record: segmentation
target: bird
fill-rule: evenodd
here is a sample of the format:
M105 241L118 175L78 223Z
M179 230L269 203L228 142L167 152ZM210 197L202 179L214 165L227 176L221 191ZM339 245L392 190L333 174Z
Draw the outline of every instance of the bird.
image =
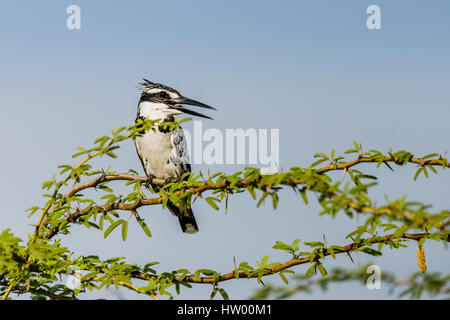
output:
M193 110L188 109L185 105L195 106L217 111L217 109L198 101L182 96L177 90L158 83L152 82L144 78L142 83L140 83L141 95L138 104L136 122L140 119L158 120L162 121L152 127L155 130L148 130L143 132L135 138L135 144L136 150L148 180L148 185L150 185L153 179L162 179L167 182L173 179L179 179L186 173L191 172L191 168L185 135L182 128L170 130L160 126L161 122L173 122L174 116L178 115L187 114L209 119L213 118ZM182 231L189 234L197 233L199 229L195 218L191 208L191 201L189 196L181 200L176 204L168 200L167 207L174 215L178 217ZM160 190L158 186L152 185L153 189Z

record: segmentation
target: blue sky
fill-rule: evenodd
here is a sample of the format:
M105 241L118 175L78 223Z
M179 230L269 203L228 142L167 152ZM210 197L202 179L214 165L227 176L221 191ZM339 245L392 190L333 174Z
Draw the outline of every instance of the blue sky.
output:
M25 208L42 203L40 188L61 163L70 162L76 146L85 146L114 128L133 123L139 94L136 85L143 77L172 86L187 96L219 108L214 121L203 121L204 128L280 128L280 166L310 165L316 152L345 151L355 139L368 149L406 149L418 155L449 150L448 129L450 114L450 26L448 1L229 1L127 1L45 1L1 1L0 6L0 87L0 135L4 154L0 161L4 171L0 191L3 208L0 218L0 230L10 227L18 236L26 237L35 219L26 219ZM62 240L79 254L98 254L104 258L127 255L129 262L143 263L157 259L162 263L159 270L185 268L211 268L225 273L231 270L233 257L253 264L267 253L275 260L288 259L270 249L276 240L289 242L298 237L305 241L320 240L325 232L329 243L345 244L344 238L358 223L343 217L317 217L318 205L304 206L293 193L282 192L280 208L274 213L270 205L257 210L247 194L233 197L228 214L212 212L206 204L197 202L194 207L201 232L193 237L180 234L176 220L168 212L155 207L143 209L141 215L147 219L154 236L147 240L137 225L131 226L129 240L123 244L118 233L105 240L102 233L75 227L72 234ZM394 173L384 169L374 170L366 168L381 178L372 195L382 203L386 194L393 199L403 196L433 204L436 210L448 208L449 184L448 172L412 183L414 167L396 169ZM381 268L405 277L416 271L415 246L405 250L388 252L376 262ZM388 289L371 290L356 284L332 286L326 294L301 295L297 298L386 298ZM132 168L142 172L133 144L123 144L117 161L104 161L98 164L121 172ZM430 272L447 270L450 261L441 244L425 247ZM254 280L223 283L232 298L247 298L257 285ZM368 30L366 8L373 3L381 7L381 30ZM81 30L68 30L66 9L71 3L81 7ZM200 286L181 295L186 299L209 298L210 288ZM193 171L236 171L238 166L215 166L195 165ZM328 265L350 267L349 259L339 258ZM109 291L92 297L116 298L115 293ZM137 298L132 292L120 290L122 297ZM373 260L359 254L360 264ZM281 283L274 277L266 282ZM294 270L304 272L302 265Z

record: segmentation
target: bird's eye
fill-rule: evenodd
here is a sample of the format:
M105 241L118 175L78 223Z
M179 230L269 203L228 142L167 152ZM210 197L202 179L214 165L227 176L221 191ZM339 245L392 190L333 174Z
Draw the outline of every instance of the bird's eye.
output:
M162 98L168 98L168 96L167 92L163 91L162 90L159 94L159 97Z

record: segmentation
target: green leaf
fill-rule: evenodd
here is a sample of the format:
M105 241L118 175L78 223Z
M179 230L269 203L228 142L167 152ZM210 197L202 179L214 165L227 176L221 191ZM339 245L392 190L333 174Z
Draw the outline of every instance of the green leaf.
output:
M328 274L326 273L328 273L324 267L322 263L319 263L317 266L323 278L324 277Z
M323 247L323 243L321 242L304 242L304 244L309 246L312 247Z
M266 190L265 192L263 192L261 197L257 204L258 209L262 203L263 203L265 199L269 194Z
M430 153L432 154L429 154L425 156L422 158L423 160L434 157L436 157L440 154L434 153Z
M354 231L353 231L350 233L344 238L347 238L345 239L350 238L355 235L359 233L361 231L358 229Z
M298 239L294 239L291 245L292 249L295 251L297 251L299 248L299 246L301 242L301 240L297 238Z
M268 263L270 257L266 255L266 256L263 257L258 265L259 268L262 269L266 267Z
M124 221L122 224L122 237L123 241L126 241L128 232L128 221Z
M423 167L422 167L420 168L416 171L416 172L414 176L414 180L415 182L418 177L420 173L423 169Z
M422 247L424 243L427 239L427 237L423 237L423 238L419 240L419 247Z
M101 137L95 140L94 143L95 144L100 144L101 148L104 145L107 140L109 140L109 137L108 136L105 136Z
M301 196L303 200L306 205L308 204L308 199L306 193L306 191L305 190L301 190L299 191Z
M107 229L104 234L104 238L108 238L106 237L117 227L121 224L125 222L125 221L121 219L119 220L118 220L111 224Z
M278 202L279 200L277 192L273 192L271 195L273 202L273 209L276 210L278 206Z
M139 217L136 217L139 224L143 230L144 232L149 238L153 236L152 235L148 227L143 219Z
M335 258L336 260L336 256L333 248L329 248L328 251L334 260Z
M275 245L271 248L278 250L292 251L292 249L290 245L288 245L281 241L276 241Z
M214 287L212 291L210 296L210 300L213 300L218 291L218 288L216 287Z
M44 189L49 190L53 184L55 182L51 181L47 181L43 183L42 189Z
M194 274L196 278L200 281L201 279L201 274L202 274L208 277L212 277L217 275L217 272L213 270L207 269L198 269Z
M205 199L208 204L216 210L219 210L219 208L215 202L215 201L219 201L220 203L220 200L216 198L212 197L208 197Z
M426 166L434 173L437 174L437 170L431 165Z
M328 160L327 158L323 158L321 159L320 159L316 161L310 165L310 168L313 168L324 162Z
M238 270L240 270L248 273L249 271L253 271L254 269L253 267L248 264L248 263L244 261L239 264Z
M385 232L392 229L397 228L397 225L393 224L384 224L381 226L386 228L383 230Z
M289 245L281 241L276 241L275 245L271 248L278 250L283 250L293 254L299 249L299 245L301 241L300 239L295 239L292 243L292 245Z
M284 274L280 272L279 275L282 280L286 285L289 284L288 280Z
M361 251L367 254L374 256L382 256L382 253L379 251L366 247L361 247L363 248L358 248L357 251Z
M30 212L28 216L29 217L35 213L36 211L40 209L40 207L38 206L34 206L32 207L31 207L25 210L27 212L29 211Z
M229 297L225 290L222 288L221 289L220 287L219 292L222 296L224 300L229 300Z
M427 179L428 178L429 178L428 172L426 167L423 167L423 172Z
M106 154L112 158L117 158L117 155L110 150L108 150L107 149Z
M289 282L286 276L284 275L287 273L294 274L295 272L291 270L283 270L279 272L279 274L282 280L285 284L288 284Z
M316 267L316 263L313 263L308 269L306 273L307 278L308 277L311 277Z
M102 214L100 217L99 222L99 226L100 230L103 230L105 215L106 214Z

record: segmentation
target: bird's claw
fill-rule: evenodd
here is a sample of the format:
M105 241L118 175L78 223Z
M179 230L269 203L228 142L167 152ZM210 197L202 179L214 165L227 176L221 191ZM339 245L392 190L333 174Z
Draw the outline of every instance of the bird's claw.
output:
M166 185L170 183L174 183L177 182L178 179L173 177L169 177L165 179L164 184Z
M150 176L149 175L145 184L145 187L148 188L149 188L150 184L151 185L153 181L154 178L155 180L155 176L151 175Z

